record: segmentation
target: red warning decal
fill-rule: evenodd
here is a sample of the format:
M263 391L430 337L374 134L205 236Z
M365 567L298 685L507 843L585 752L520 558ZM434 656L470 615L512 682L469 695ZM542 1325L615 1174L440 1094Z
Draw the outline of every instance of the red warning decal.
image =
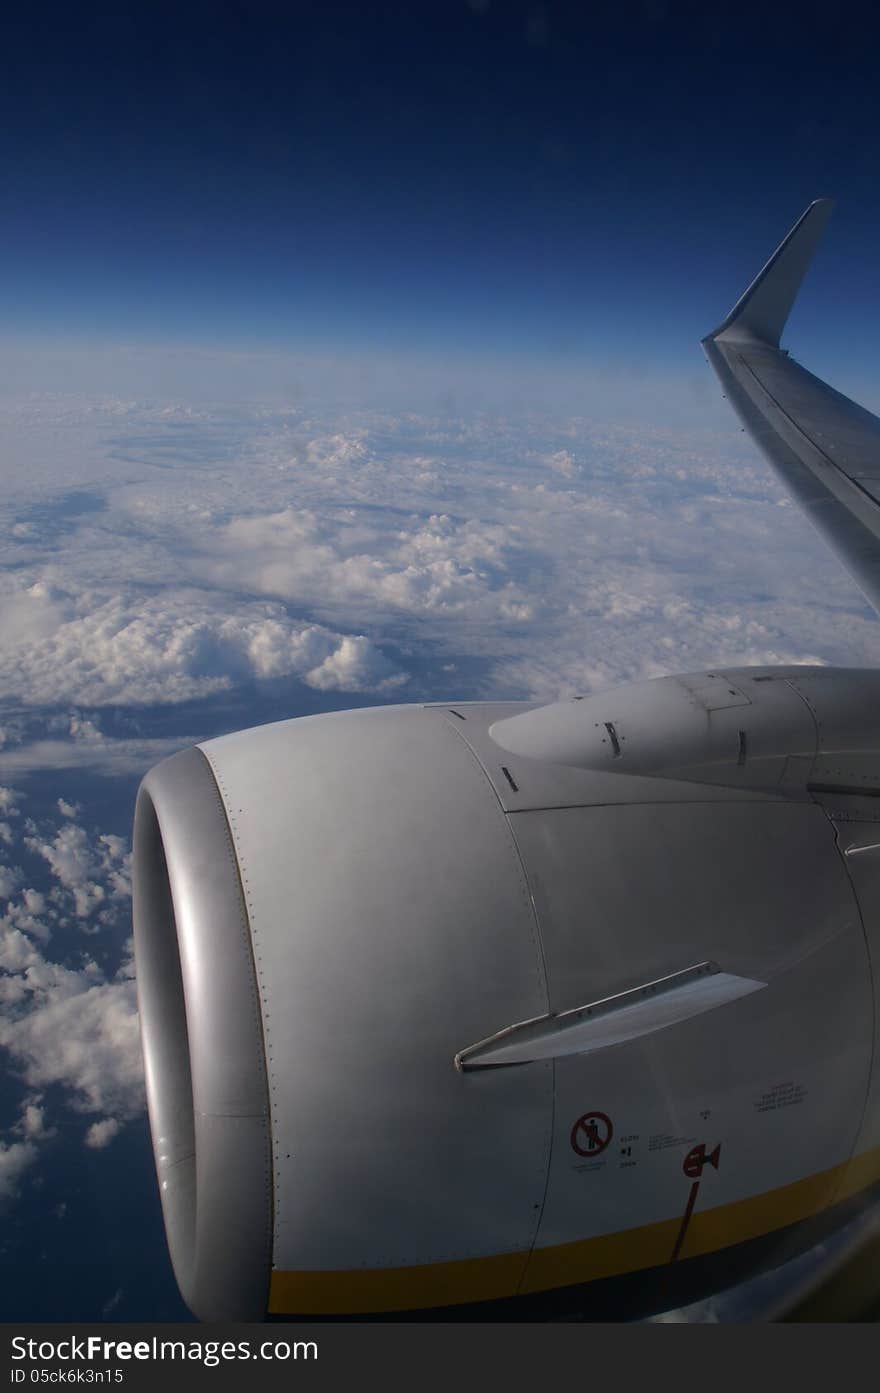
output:
M683 1172L688 1178L697 1179L701 1177L704 1166L710 1164L718 1171L721 1143L718 1143L712 1152L707 1155L705 1143L695 1146L686 1156L683 1163Z
M692 1180L688 1199L671 1257L672 1263L677 1260L681 1252L691 1219L700 1187L703 1169L708 1163L718 1171L721 1147L720 1141L711 1153L707 1155L706 1144L700 1144L692 1148L683 1161L683 1173Z
M581 1116L573 1125L570 1137L572 1149L580 1156L594 1158L601 1154L608 1147L613 1135L613 1127L610 1119L604 1112L592 1111Z

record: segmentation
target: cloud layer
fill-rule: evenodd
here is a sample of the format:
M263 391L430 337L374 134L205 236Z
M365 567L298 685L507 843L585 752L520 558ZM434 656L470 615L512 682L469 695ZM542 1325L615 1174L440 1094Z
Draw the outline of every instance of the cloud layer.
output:
M131 593L108 596L88 590L73 593L39 582L24 588L8 577L0 590L0 629L5 635L0 653L0 693L40 706L73 701L86 706L166 704L203 698L245 682L268 677L295 677L314 688L372 692L393 690L407 680L367 637L335 634L321 625L295 623L280 606L237 604L221 607L203 594L189 590L142 598Z
M45 1097L49 1092L64 1109L93 1120L82 1129L85 1145L99 1148L109 1143L124 1122L143 1111L143 1087L134 978L128 927L130 914L130 857L125 839L73 820L75 809L60 799L57 818L35 820L27 815L28 800L9 787L0 787L0 802L10 815L10 835L0 854L0 873L12 871L0 888L0 1036L16 1076L26 1089L19 1120L0 1147L0 1196L14 1197L25 1173L56 1134ZM42 863L44 890L27 883Z
M430 695L444 668L480 661L480 687L459 694L538 698L706 664L803 661L872 664L880 652L878 627L854 588L736 430L637 428L576 419L312 414L290 408L204 408L71 399L2 409L23 467L4 509L8 526L0 547L0 698L35 705L169 705L209 698L245 683L285 678L315 690L379 696ZM45 473L45 452L63 427L64 490Z

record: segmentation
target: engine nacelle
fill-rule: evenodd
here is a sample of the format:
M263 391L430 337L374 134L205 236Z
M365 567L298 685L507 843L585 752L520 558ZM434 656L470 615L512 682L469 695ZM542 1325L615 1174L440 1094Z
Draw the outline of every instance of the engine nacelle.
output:
M160 764L142 782L135 823L135 941L148 1101L168 1243L183 1298L205 1320L422 1310L531 1297L589 1283L577 1300L589 1316L595 1295L637 1272L641 1298L718 1285L717 1262L741 1274L785 1256L785 1242L864 1193L880 1174L878 1098L870 1091L874 991L860 910L879 889L880 807L854 790L876 792L877 675L797 668L667 678L548 709L518 705L400 706L300 718L209 741Z

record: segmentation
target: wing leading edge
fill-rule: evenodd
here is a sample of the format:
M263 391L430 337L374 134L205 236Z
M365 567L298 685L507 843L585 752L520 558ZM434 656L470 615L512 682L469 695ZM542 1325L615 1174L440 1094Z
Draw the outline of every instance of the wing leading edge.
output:
M880 611L880 420L803 368L779 348L779 338L832 207L831 199L819 199L811 204L721 325L703 340L703 348L740 420L800 506L846 567L875 610Z

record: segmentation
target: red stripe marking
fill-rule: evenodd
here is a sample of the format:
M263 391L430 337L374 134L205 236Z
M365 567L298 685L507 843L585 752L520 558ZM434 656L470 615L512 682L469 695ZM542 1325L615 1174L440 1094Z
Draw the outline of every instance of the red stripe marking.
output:
M689 1196L675 1244L670 1261L673 1262L677 1260L682 1247L694 1208L697 1194L701 1182L697 1180L692 1183Z

